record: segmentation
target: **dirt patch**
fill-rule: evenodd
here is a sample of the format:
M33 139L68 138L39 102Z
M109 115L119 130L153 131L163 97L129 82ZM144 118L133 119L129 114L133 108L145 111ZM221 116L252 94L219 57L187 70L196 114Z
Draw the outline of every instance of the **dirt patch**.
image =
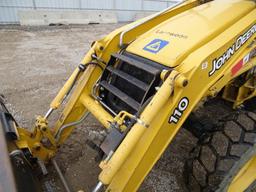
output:
M101 24L99 25L91 25L76 27L57 27L35 28L7 27L0 29L0 93L4 95L8 99L9 107L17 120L21 126L30 128L33 124L37 114L45 114L49 107L49 104L85 54L89 49L92 42L123 24ZM86 145L86 141L90 135L99 134L98 123L93 117L89 117L87 122L76 129L73 134L61 148L57 156L57 160L68 181L72 187L74 191L82 189L86 191L90 191L97 181L97 177L100 171L98 164L94 160L97 154ZM189 133L184 130L180 132L172 146L167 149L160 160L153 169L141 187L140 192L178 192L183 191L182 186L183 177L182 172L184 161L195 140ZM54 186L54 191L64 191L54 172L48 179L48 185ZM52 121L56 120L57 116L55 115Z

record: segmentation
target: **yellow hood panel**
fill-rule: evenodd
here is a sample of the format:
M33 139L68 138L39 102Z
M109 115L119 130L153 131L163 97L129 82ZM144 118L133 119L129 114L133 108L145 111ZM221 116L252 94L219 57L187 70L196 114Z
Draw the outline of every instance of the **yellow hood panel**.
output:
M160 24L156 27L139 37L127 47L127 51L170 67L174 67L178 65L191 53L220 34L241 18L246 15L255 8L255 3L243 0L219 0L197 7L172 18Z

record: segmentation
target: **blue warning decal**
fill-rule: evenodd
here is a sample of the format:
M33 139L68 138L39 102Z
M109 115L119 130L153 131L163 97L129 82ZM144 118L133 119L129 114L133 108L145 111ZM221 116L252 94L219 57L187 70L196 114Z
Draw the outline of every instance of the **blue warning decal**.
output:
M152 41L143 48L143 50L153 53L157 54L155 53L157 53L167 45L169 44L169 42L164 40L159 39L155 39Z

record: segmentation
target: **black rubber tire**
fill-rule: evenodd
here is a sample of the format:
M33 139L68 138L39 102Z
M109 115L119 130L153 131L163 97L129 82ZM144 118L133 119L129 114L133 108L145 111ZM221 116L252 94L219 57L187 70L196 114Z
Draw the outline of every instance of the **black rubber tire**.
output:
M199 192L226 191L232 180L241 168L252 156L256 154L256 115L255 113L243 110L235 111L230 108L224 106L221 108L215 108L215 115L212 114L211 120L213 119L218 121L215 125L216 127L209 133L198 141L197 146L191 151L190 158L186 161L184 169L184 174L187 187L190 192ZM251 185L246 192L255 191L255 185ZM226 111L224 116L223 111L224 110ZM214 118L217 114L218 118ZM220 109L222 112L218 113Z

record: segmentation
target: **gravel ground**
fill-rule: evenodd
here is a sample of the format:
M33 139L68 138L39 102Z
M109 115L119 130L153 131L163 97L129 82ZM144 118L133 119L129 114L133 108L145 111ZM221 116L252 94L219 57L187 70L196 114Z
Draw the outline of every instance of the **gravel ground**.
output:
M77 65L88 50L92 41L100 38L123 24L101 24L99 25L76 26L48 27L36 27L30 28L7 26L0 28L0 93L4 95L7 99L9 104L8 106L21 126L29 128L33 125L36 115L43 114L48 110L49 104ZM85 144L89 136L100 134L98 122L91 116L84 124L76 129L73 134L62 147L57 155L57 159L69 183L75 192L79 190L90 191L97 181L97 176L100 171L97 164L94 160L96 153ZM166 151L144 182L140 189L141 192L179 192L184 191L183 186L183 179L182 172L184 161L193 145L195 144L195 139L183 129L178 135L173 143ZM63 191L62 187L54 172L49 175L47 179L56 191ZM57 115L53 115L51 122L55 122Z

